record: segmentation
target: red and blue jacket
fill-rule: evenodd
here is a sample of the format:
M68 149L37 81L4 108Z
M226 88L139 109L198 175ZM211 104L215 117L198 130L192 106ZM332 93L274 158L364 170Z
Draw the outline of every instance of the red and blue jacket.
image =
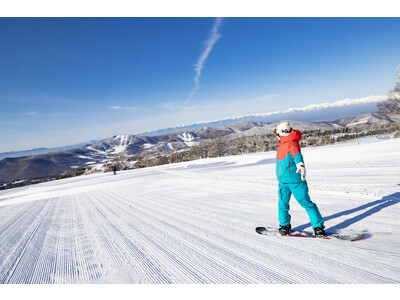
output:
M300 173L296 173L297 169L297 164L301 162L304 163L303 158L299 144L299 142L302 138L301 132L297 130L292 130L288 136L280 136L280 143L277 150L276 171L277 178L279 182L284 183L298 183L302 182Z

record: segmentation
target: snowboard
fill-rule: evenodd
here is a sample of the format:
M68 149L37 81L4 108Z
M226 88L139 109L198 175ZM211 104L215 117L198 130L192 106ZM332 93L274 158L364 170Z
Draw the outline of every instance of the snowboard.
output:
M292 230L288 235L282 236L277 228L267 227L256 227L256 232L262 235L272 236L293 237L311 238L315 238L314 233L309 231L300 231ZM365 234L360 232L350 233L332 233L326 232L327 236L319 238L320 239L336 240L353 242L361 240L365 238Z

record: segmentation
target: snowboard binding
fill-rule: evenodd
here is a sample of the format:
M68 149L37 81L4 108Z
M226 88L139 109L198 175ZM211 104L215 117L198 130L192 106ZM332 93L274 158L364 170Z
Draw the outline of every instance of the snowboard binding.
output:
M279 229L278 229L280 234L283 235L289 235L290 233L291 228L291 224L289 224L285 226L281 226L281 224Z

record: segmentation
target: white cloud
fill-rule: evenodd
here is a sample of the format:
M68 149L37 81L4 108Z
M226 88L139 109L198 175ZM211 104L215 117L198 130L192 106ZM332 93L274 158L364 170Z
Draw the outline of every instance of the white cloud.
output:
M267 101L278 98L279 97L281 96L277 94L268 94L270 95L266 95L258 98L252 99L249 101L256 102L260 102Z
M28 112L27 112L23 115L29 116L33 116L39 114L35 111L30 111Z
M220 25L221 27L222 18L216 18L213 27L211 31L210 36L208 39L205 43L205 48L201 54L197 62L194 66L195 73L194 82L194 86L192 90L187 98L184 104L188 103L200 87L200 79L201 73L204 67L206 60L214 46L216 42L220 39L221 35L219 32Z
M159 103L158 106L159 107L163 109L170 109L175 107L177 105L171 102L162 102L164 103Z
M186 102L183 106L181 103L177 102L164 102L158 104L158 107L165 110L176 110L183 111L194 110L198 108L197 106L189 106Z
M112 110L137 110L137 107L131 106L124 107L120 106L109 106L108 108Z

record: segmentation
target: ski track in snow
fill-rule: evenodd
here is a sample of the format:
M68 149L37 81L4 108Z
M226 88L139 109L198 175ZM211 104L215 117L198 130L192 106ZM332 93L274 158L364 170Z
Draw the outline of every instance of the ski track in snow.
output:
M318 205L325 219L328 229L366 231L369 238L354 243L325 240L259 236L253 229L258 226L277 226L277 182L275 176L275 152L271 152L203 160L123 172L115 176L110 173L84 176L9 190L0 192L0 283L47 283L51 284L76 283L400 283L399 246L400 181L398 176L400 168L399 139L379 141L367 137L361 140L361 146L354 142L321 147L303 149L311 197ZM292 198L291 205L292 225L310 229L305 211Z

